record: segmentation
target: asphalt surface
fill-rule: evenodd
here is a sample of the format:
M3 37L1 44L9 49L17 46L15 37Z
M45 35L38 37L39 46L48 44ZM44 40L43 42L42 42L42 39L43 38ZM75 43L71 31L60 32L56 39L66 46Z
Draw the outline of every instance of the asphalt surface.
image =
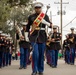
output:
M56 68L52 68L46 64L46 63L45 61L45 66L44 75L76 75L76 62L75 65L69 65L65 64L64 60L63 59L59 59L58 63L58 67ZM13 61L12 60L12 65L7 67L5 67L1 69L0 70L0 75L31 75L32 72L31 65L28 66L27 69L25 69L19 70L19 60L15 61L17 60Z

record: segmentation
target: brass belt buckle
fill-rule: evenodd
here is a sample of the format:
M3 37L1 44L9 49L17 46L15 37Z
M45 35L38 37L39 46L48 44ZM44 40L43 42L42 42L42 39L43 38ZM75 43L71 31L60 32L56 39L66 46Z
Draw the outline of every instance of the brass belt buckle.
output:
M36 27L38 28L35 28L35 30L40 30L40 27Z

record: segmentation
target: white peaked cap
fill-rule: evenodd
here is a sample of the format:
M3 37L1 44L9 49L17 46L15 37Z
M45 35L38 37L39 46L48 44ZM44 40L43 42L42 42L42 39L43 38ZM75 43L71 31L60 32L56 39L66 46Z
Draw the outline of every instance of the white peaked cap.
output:
M0 34L3 36L6 36L6 34L4 33Z
M21 25L26 26L27 24L27 22L21 22Z
M33 4L34 8L37 7L43 7L43 3L39 2L36 2Z
M2 32L4 31L0 31L0 35Z

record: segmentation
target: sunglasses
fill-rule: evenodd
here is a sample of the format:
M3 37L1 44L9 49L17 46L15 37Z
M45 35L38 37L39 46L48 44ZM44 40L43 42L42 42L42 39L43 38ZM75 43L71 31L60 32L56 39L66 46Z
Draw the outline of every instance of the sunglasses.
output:
M35 9L40 9L42 7L35 7Z

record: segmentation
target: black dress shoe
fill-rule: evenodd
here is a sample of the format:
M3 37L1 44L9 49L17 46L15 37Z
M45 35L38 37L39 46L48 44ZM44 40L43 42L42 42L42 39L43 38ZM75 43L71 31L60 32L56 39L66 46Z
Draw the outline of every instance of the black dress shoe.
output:
M19 67L19 69L22 69L24 67Z
M27 69L27 67L24 67L24 69Z
M8 66L8 64L5 65Z
M52 68L57 68L57 66L52 65Z
M49 65L50 65L47 61L46 63Z
M52 67L52 65L50 63L50 67Z
M11 63L9 63L9 65L10 67Z
M74 63L71 63L71 65L74 65Z
M5 67L5 65L4 65L1 67Z
M35 72L30 75L37 75L37 72Z
M0 65L0 70L2 68Z
M43 75L43 72L39 72L39 75Z

